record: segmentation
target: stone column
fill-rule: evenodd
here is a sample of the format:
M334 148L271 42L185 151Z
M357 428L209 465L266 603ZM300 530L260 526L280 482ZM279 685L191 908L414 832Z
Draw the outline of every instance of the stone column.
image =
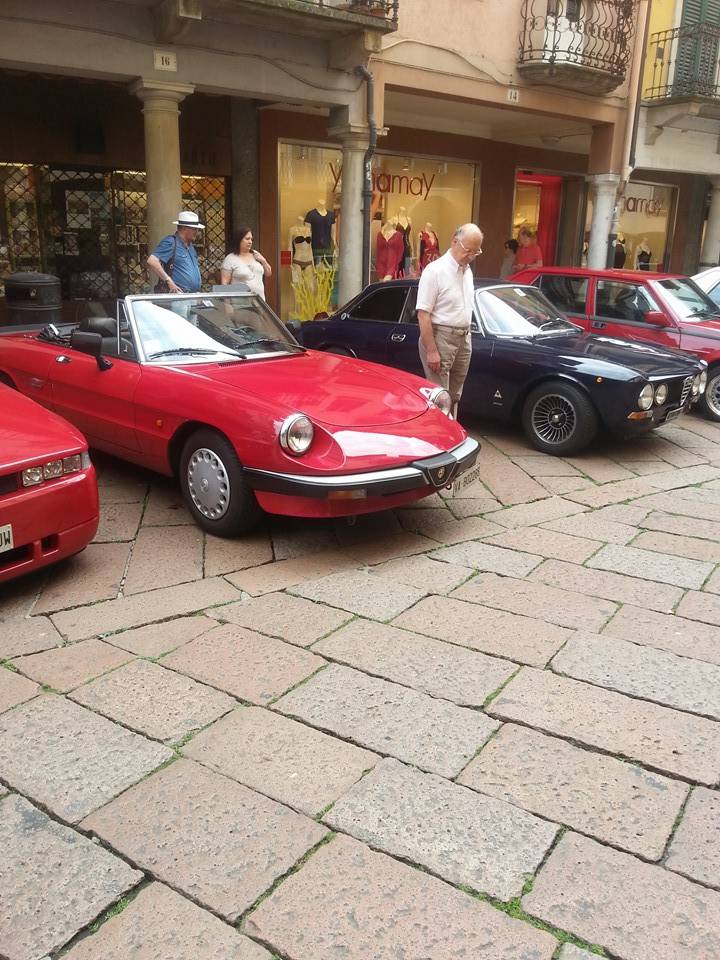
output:
M367 127L363 124L346 123L341 126L330 126L328 131L331 138L342 143L342 184L339 247L339 267L338 306L343 305L362 289L362 239L363 235L362 198L364 171L364 156L368 143Z
M603 269L607 266L609 235L613 224L615 205L617 201L617 192L620 179L618 175L609 173L592 175L588 178L591 187L592 209L592 217L588 248L588 268Z
M232 232L239 230L242 226L247 225L253 230L256 246L263 252L264 240L260 233L260 225L258 198L259 182L259 152L258 105L256 101L232 97L231 105L232 180L231 185L232 211ZM273 263L272 251L265 251L267 258Z
M181 197L181 173L178 104L195 90L193 85L177 84L140 78L131 85L130 90L143 101L148 234L148 248L151 252L163 236L173 231L172 222L182 208Z
M711 192L711 201L707 219L700 261L700 271L713 266L717 266L720 262L720 178L710 178Z

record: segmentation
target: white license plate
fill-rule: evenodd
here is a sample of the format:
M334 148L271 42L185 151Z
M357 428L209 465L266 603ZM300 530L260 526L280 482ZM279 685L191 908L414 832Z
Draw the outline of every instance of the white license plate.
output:
M681 415L685 410L681 407L680 408L674 409L668 412L665 421L666 423L676 418Z
M0 526L0 553L14 549L13 533L11 524L8 524Z
M478 464L471 468L459 477L452 485L452 490L453 496L457 496L478 479L480 475L480 465Z

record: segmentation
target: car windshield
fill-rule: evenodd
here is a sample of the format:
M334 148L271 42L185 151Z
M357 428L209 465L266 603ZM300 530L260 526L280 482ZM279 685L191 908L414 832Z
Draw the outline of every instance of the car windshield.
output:
M717 317L719 312L718 308L711 298L696 285L694 281L688 278L671 278L657 281L665 296L671 303L674 310L679 318L685 321L695 321Z
M532 337L562 333L574 332L578 329L566 319L549 301L542 293L531 287L505 286L501 287L482 289L476 293L476 305L489 332L500 335L514 337Z
M299 352L303 350L296 342L285 326L279 321L261 298L249 295L197 295L172 298L144 299L131 299L132 311L143 354L148 362L169 363L182 363L227 361L232 359L243 360L280 353Z

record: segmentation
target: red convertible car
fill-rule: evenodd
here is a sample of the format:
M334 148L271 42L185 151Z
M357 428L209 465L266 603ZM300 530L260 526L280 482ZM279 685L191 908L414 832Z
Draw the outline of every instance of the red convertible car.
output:
M87 442L79 432L63 420L5 386L0 386L0 583L61 560L83 550L96 533L99 513L97 484L94 469L89 459Z
M260 298L236 291L230 293L130 296L119 302L116 318L87 317L77 325L50 325L39 331L6 334L0 338L0 378L68 419L83 432L92 446L167 475L177 474L187 504L198 525L219 536L235 536L252 528L263 509L270 513L310 517L346 516L390 508L417 500L453 483L474 466L480 447L451 416L448 392L416 376L359 361L306 350Z
M527 268L515 274L510 280L536 285L553 304L572 320L590 332L631 340L648 342L658 346L676 348L694 355L708 362L706 391L699 397L698 404L708 418L720 422L720 308L691 278L661 273L564 267Z

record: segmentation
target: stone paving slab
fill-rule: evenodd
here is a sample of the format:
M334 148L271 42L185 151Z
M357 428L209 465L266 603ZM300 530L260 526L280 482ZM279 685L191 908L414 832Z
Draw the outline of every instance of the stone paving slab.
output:
M578 491L574 491L567 494L567 498L590 507L595 508L617 503L621 503L634 498L650 494L656 489L649 482L648 478L634 478L616 482L612 482Z
M50 612L61 609L116 597L122 580L130 551L130 545L126 543L93 543L79 554L52 568L48 581L33 609L34 614Z
M689 486L716 479L720 476L720 469L709 465L697 465L657 474L647 478L650 485L658 489L666 491L673 490L677 488Z
M705 591L718 594L720 591L720 568L713 575L706 583L703 588Z
M207 578L225 574L272 562L273 558L272 542L267 532L263 531L256 534L237 539L222 538L206 535L205 540L204 573Z
M579 471L568 462L558 457L543 455L522 455L512 457L513 462L529 475L535 478L544 478L570 477L579 475Z
M558 960L596 960L597 954L580 948L566 942L562 947L558 956Z
M720 541L720 522L715 522L701 518L696 518L685 515L666 512L652 511L639 525L646 529L675 534L682 536L691 536L711 541L715 543Z
M706 485L699 487L689 487L674 491L672 496L679 497L681 500L708 505L709 504L720 504L720 486L716 486L720 482L716 480Z
M645 771L639 767L602 754L598 754L528 728L506 723L461 774L457 782L514 804L526 810L651 860L660 860L688 791L686 784Z
M662 649L685 657L689 657L720 665L720 635L716 627L675 615L662 614L625 604L603 630L603 634Z
M40 689L38 684L10 670L0 668L0 714L36 696Z
M137 533L144 507L143 502L105 503L101 503L99 525L93 543L120 542L127 542L132 540Z
M446 501L448 509L458 519L479 515L497 509L501 506L498 501L488 495L485 497L478 496L466 497L461 494Z
M569 535L540 527L521 527L487 539L485 543L515 550L524 550L541 557L557 559L575 563L583 563L603 545L600 541Z
M121 913L104 923L96 933L80 941L64 956L63 960L153 960L271 960L271 956L267 951L214 916L160 883L152 883L141 891Z
M136 537L123 589L125 596L146 591L149 584L154 589L203 578L203 557L204 537L202 531L196 524L162 527L149 527L143 526Z
M685 557L696 560L705 561L713 564L720 563L720 543L693 537L653 531L643 531L633 542L633 546L640 549L656 551L662 554L670 554L676 557Z
M192 761L181 759L149 777L83 821L82 828L95 834L142 869L232 922L325 835L325 829L310 819Z
M184 644L217 626L217 621L206 616L201 615L185 617L181 616L167 621L135 628L110 635L106 642L144 657L157 657Z
M486 709L489 714L502 720L515 721L576 742L627 758L648 767L704 784L714 785L720 777L720 723L629 697L575 680L525 667Z
M338 798L379 760L377 755L268 710L257 707L244 707L236 710L197 735L183 750L183 754L214 770L310 816L314 816Z
M10 795L0 802L0 896L3 906L0 916L0 955L11 960L35 960L60 948L142 879L141 873L71 829L54 821L22 797Z
M227 695L156 664L143 660L133 662L78 689L71 695L71 699L101 714L153 739L174 743L190 733L210 723L237 706L236 701Z
M328 551L307 557L284 560L254 567L229 574L226 579L239 589L254 596L279 591L303 582L344 569L356 568L360 562L344 553Z
M12 787L27 795L67 822L74 823L172 757L171 751L163 745L151 742L59 696L51 695L38 697L0 716L0 777Z
M194 523L184 503L179 488L173 480L155 476L153 480L142 520L143 526L164 526Z
M519 504L547 496L547 491L536 481L531 478L505 455L488 443L484 443L479 461L481 482L488 488L495 498L505 505Z
M218 608L215 615L219 621L235 623L261 633L282 639L299 646L308 646L339 627L350 619L350 614L336 609L285 593L269 593L256 598L249 598Z
M74 688L87 681L119 666L131 659L131 654L100 640L87 640L75 644L17 658L12 661L23 674L58 691L65 692Z
M403 526L409 530L445 544L453 544L484 537L501 531L501 527L487 519L477 516L464 519L457 519L445 509L438 510L430 509L426 510L409 510L399 511Z
M567 458L567 462L592 480L597 484L603 484L633 479L632 473L615 462L604 457L593 454L582 456Z
M558 827L498 799L480 795L437 776L420 772L391 759L386 759L344 795L322 819L329 825L391 855L420 865L453 884L463 885L506 901L520 895L527 876L535 873L557 834Z
M357 619L317 644L312 648L330 659L383 678L465 706L481 707L489 695L512 676L516 669L515 665L428 637L374 622Z
M416 765L422 769L449 777L456 775L498 726L496 722L479 713L387 681L371 677L340 665L332 664L312 679L283 697L275 705L276 710L375 751Z
M570 636L570 630L521 615L482 606L482 591L455 592L453 596L478 597L477 602L468 603L461 599L430 596L394 620L394 626L431 636L443 641L464 646L516 662L543 667Z
M549 493L563 496L572 491L586 489L592 485L593 482L581 476L573 476L569 477L542 477L542 484Z
M599 631L618 608L614 602L544 584L497 576L493 574L481 574L453 592L450 597L543 620L561 627Z
M668 868L706 885L720 888L720 792L697 787L693 791L684 812L684 816L674 835L665 864Z
M378 620L387 620L393 618L425 596L428 591L416 588L367 571L340 571L290 588L291 593L363 616Z
M374 574L388 577L394 581L407 584L433 593L444 594L459 586L472 575L472 570L464 566L447 562L440 562L425 555L390 560L372 568Z
M720 955L720 894L701 887L658 866L646 864L627 854L619 852L576 834L568 833L563 837L540 873L532 891L522 899L522 905L528 912L607 949L612 955L633 960L706 960Z
M474 569L521 578L527 575L542 562L542 557L523 552L477 542L468 542L440 549L429 555L434 559L463 565Z
M610 639L607 635L575 634L552 660L551 667L554 671L632 696L662 704L676 709L720 719L720 666L697 660L620 639Z
M555 496L551 496L541 500L509 507L489 514L488 519L509 529L513 529L551 521L585 512L588 508L570 500Z
M651 584L640 578L603 570L598 570L554 560L547 560L530 575L532 579L560 589L564 592L571 591L621 603L629 603L666 613L671 612L683 594L682 588L655 582Z
M354 565L363 564L372 566L394 559L420 554L436 548L437 542L424 536L406 531L391 535L383 535L347 543L344 547L345 555L344 567L349 568L349 561L353 561Z
M283 642L234 625L226 625L214 629L181 647L163 658L162 665L246 701L258 704L266 704L312 674L325 663L323 659L309 652Z
M55 613L52 618L55 625L69 640L74 641L159 621L174 616L186 614L238 599L238 591L222 578L211 578L197 582L162 588L131 596Z
M676 612L678 616L720 626L720 596L699 592L687 592L677 607Z
M332 522L322 519L307 520L298 518L284 518L270 517L269 522L274 555L277 560L298 558L337 548L338 542Z
M652 507L645 502L648 498L644 498L629 503L619 503L606 506L585 515L588 520L595 518L602 520L607 520L627 526L637 526L651 512Z
M4 620L0 620L0 660L9 659L15 656L23 655L49 649L60 645L62 641L61 636L50 619L44 616L28 618L16 618Z
M649 580L691 589L700 589L713 570L714 564L656 552L640 549L635 546L606 545L587 562L587 567L633 575L642 574L643 580Z
M594 512L570 517L543 524L543 528L568 535L583 538L590 538L597 541L621 544L627 544L638 534L638 530L632 525L599 516Z
M352 839L340 836L318 850L299 872L288 878L249 916L243 930L271 946L289 960L323 960L338 957L348 960L387 960L432 958L436 960L463 960L486 957L490 960L550 960L558 942L545 932L530 927L416 869L375 851Z

